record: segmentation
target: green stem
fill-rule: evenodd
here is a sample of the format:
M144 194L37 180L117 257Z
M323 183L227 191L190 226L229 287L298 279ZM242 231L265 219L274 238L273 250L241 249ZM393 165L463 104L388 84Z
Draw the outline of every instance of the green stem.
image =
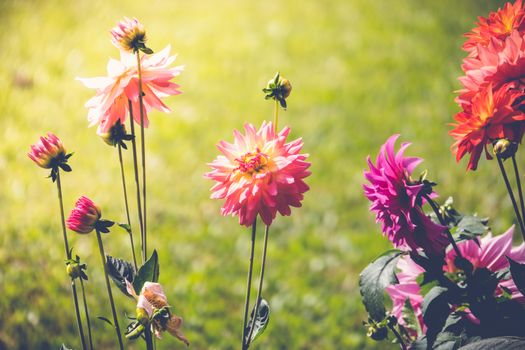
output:
M123 165L122 148L119 142L118 147L119 160L120 166L122 183L123 187L123 191L127 221L129 229L129 234L130 240L133 259L135 270L138 270L137 262L135 252L133 237L131 226L131 221L130 217L126 185L124 167Z
M137 204L139 224L141 235L142 263L145 263L146 259L144 252L144 243L143 239L144 235L144 228L142 214L142 209L140 191L140 184L138 172L138 160L136 146L136 139L132 107L131 101L128 101L129 105L130 115L130 125L132 137L132 148L134 168L134 172L136 188Z
M399 333L395 328L395 327L389 324L388 326L394 334L397 339L398 340L400 345L402 349L403 350L407 350L407 348L404 342L402 337Z
M276 99L275 101L275 105L274 120L274 124L275 132L279 131L278 130L279 114L279 103Z
M511 186L502 161L500 157L496 156L500 170L506 186L509 196L511 200L520 229L525 240L525 231L523 222L512 190Z
M82 277L79 277L80 280L82 295L84 307L85 316L87 321L87 325L89 342L90 350L93 350L93 343L92 338L91 325L89 313L88 308L83 281Z
M263 285L265 269L266 260L267 252L267 247L269 232L269 225L266 225L265 230L263 250L262 257L262 263L259 281L258 292L255 308L251 325L249 334L246 341L248 346L249 346L251 342L251 338L254 330L256 318L257 318L259 306L260 306L261 296Z
M140 56L139 51L136 52L137 64L138 76L139 98L140 115L141 137L141 146L142 168L143 201L143 251L142 251L144 262L147 257L147 205L146 207L147 199L147 192L146 169L145 146L144 119L143 93L142 86L142 74L141 69Z
M57 181L58 196L60 209L62 229L65 250L67 259L71 259L71 255L68 242L66 230L64 210L63 203L63 198L61 184L60 174L60 170L58 168L57 173L56 183ZM74 280L71 280L71 284L72 296L74 303L76 317L80 340L81 341L82 349L87 350L87 346L86 343L79 309L77 292L75 282Z
M459 257L463 258L463 257L453 237L440 212L438 207L435 202L431 199L429 195L423 195L423 196L432 208L436 215L441 225L446 227L446 230L447 236L449 240L452 245L457 257Z
M144 332L146 345L147 350L152 350L154 349L153 344L153 339L150 326L149 323L147 327Z
M525 205L523 193L521 184L521 180L515 154L512 155L513 166L515 174L519 197L520 201L521 211L521 216L522 220L525 219Z
M256 229L256 224L257 220L256 217L252 225L251 236L251 246L250 255L249 268L247 282L247 287L245 303L243 323L242 340L242 349L244 350L248 349L248 342L245 340L246 336L246 328L248 320L248 313L250 301L251 283L252 279L253 267L253 263L255 243Z
M109 280L106 263L107 258L105 254L102 240L101 235L99 230L96 230L98 245L104 271L107 292L110 303L115 331L118 339L120 350L124 349L122 338L119 325L118 320L117 314Z

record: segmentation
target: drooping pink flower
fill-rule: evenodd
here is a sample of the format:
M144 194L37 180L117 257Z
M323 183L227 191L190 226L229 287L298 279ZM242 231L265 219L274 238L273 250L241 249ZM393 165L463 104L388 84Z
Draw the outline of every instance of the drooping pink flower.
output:
M420 194L424 184L414 182L411 178L411 174L417 165L421 163L423 159L404 156L404 152L410 143L403 143L399 151L395 153L394 146L399 135L392 135L381 148L374 165L368 156L369 171L365 171L364 176L371 183L363 186L366 197L372 202L370 209L376 213L376 221L382 223L383 234L398 248L411 249L423 248L427 253L436 254L442 254L448 242L444 227L434 223L426 216L421 207L424 202ZM435 196L434 192L429 196Z
M132 284L126 280L126 285L128 293L137 300L137 309L141 309L145 311L151 322L152 329L159 340L165 330L172 335L189 346L189 342L180 329L182 326L183 322L182 318L176 315L169 310L171 308L168 301L161 284L152 282L145 282L138 297ZM167 317L160 315L155 318L155 312L163 309L167 316Z
M121 21L111 30L112 42L118 49L128 52L135 52L145 45L146 38L146 33L144 28L142 24L135 18L131 19L124 16L124 20Z
M218 156L210 165L213 170L204 176L217 182L211 189L213 199L226 199L221 211L222 215L238 215L240 225L251 226L259 214L266 225L270 225L276 216L277 212L286 216L291 214L290 206L300 207L303 195L309 188L303 180L311 173L307 170L311 164L306 161L308 154L300 154L303 143L301 139L286 143L286 139L291 130L287 126L279 134L275 131L272 123L264 122L258 131L252 124L245 124L245 136L235 129L233 145L223 140L216 146L224 154Z
M399 259L397 266L399 271L396 275L399 281L398 284L387 286L385 289L392 301L393 305L392 313L397 319L399 323L405 327L414 338L418 336L418 327L424 334L427 330L423 320L422 306L423 298L419 284L416 281L417 277L424 272L424 269L415 263L410 257L405 255ZM405 314L405 304L408 300L418 321L418 325L411 324L406 320L410 319L410 315Z
M458 248L463 257L469 261L473 266L473 270L484 268L494 272L507 268L509 264L506 256L521 263L525 263L525 242L516 247L512 247L512 239L514 231L514 225L503 234L494 237L489 233L480 239L463 241L457 243ZM500 285L511 290L513 299L518 299L525 302L525 297L520 293L515 285L513 280L511 278L500 281ZM453 273L459 270L455 265L456 252L451 250L446 253L444 271L446 272Z
M46 136L42 136L36 144L32 145L28 157L32 160L39 166L43 168L49 169L54 167L64 160L66 153L65 149L61 141L57 136L52 133L48 132Z
M66 222L68 228L73 231L84 234L89 233L95 229L95 225L101 217L101 210L95 203L85 196L81 196L77 201L74 208L72 210L69 217Z
M108 76L92 78L76 78L89 88L96 89L96 95L85 104L88 109L88 119L91 126L99 124L98 132L101 134L106 133L118 121L124 124L129 113L129 102L130 100L133 113L133 119L140 125L139 83L136 56L132 54L121 51L121 60L110 59L107 68ZM149 125L148 113L154 108L163 112L171 112L161 99L166 97L180 94L179 85L170 81L182 72L184 66L170 67L177 56L170 56L171 47L167 46L166 48L152 55L141 55L141 63L144 121L144 128Z

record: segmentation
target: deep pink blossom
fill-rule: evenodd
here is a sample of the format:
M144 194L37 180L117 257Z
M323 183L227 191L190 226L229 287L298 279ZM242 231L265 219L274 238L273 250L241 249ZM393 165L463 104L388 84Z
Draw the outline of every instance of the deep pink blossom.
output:
M49 169L56 165L65 157L66 153L65 149L61 141L57 136L52 133L48 132L46 136L42 136L36 144L32 145L28 157L36 163L40 167Z
M77 201L66 223L68 228L73 231L84 234L89 233L95 229L95 225L101 217L101 211L99 207L95 203L85 196L81 196Z
M121 60L110 59L107 68L108 76L91 78L77 78L88 88L96 89L96 95L85 104L88 109L88 119L91 125L99 124L98 132L102 134L107 132L119 119L123 125L129 114L129 100L133 111L133 119L140 125L139 84L136 55L121 51ZM170 67L177 56L170 56L170 45L153 55L141 55L142 86L144 109L144 127L149 125L148 113L154 108L163 112L171 112L161 99L170 96L180 94L179 85L170 81L182 72L183 66Z
M291 215L290 206L300 207L303 195L309 188L305 183L303 179L310 175L308 169L311 163L305 162L309 154L300 154L303 143L301 139L286 143L286 139L291 130L287 126L279 134L275 131L272 123L264 122L258 131L252 124L245 124L245 136L235 129L233 145L223 140L216 146L224 154L219 156L210 165L213 170L204 176L217 182L211 190L213 199L226 199L221 211L222 215L238 215L240 225L251 226L259 214L266 225L270 225L278 212L282 215Z
M411 249L423 248L427 253L436 254L442 254L448 242L444 227L433 222L430 218L426 216L421 207L424 202L420 193L423 188L423 184L413 181L411 175L417 165L421 163L422 159L404 156L404 152L410 143L403 143L399 151L395 154L394 145L399 135L392 135L381 148L375 164L368 158L369 171L365 171L364 176L371 184L363 186L367 198L372 202L370 209L376 213L376 221L382 223L383 234L398 248ZM429 196L435 196L434 192Z

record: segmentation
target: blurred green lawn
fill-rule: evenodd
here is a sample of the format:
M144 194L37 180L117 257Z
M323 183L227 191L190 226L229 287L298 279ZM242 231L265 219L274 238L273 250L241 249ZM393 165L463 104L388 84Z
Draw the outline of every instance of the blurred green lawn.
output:
M125 221L116 151L103 143L87 125L84 104L93 94L73 78L103 75L108 58L119 54L109 41L109 29L124 16L137 16L147 27L150 47L158 51L169 43L179 55L176 63L187 66L179 80L184 93L166 101L173 111L170 115L153 112L147 133L150 247L158 248L161 262L161 281L176 312L185 318L184 331L195 349L238 349L248 256L249 230L238 225L236 219L219 215L220 202L209 200L210 181L203 178L207 165L218 153L214 145L221 139L232 140L232 128L241 128L245 120L258 124L272 118L273 104L263 99L262 88L278 69L294 86L288 111L281 114L281 123L292 126L292 138L303 137L313 167L303 208L272 225L264 293L272 308L270 326L253 349L366 349L396 348L367 340L360 322L366 317L359 298L358 274L368 262L390 246L375 223L361 189L366 155L375 153L387 137L396 132L415 144L408 153L422 157L443 198L455 194L457 206L465 210L500 218L491 224L498 233L511 223L511 210L494 163L483 162L476 173L465 173L465 163L457 165L449 150L451 140L447 134L456 107L453 101L460 69L462 34L470 29L477 16L497 8L502 2L468 0L324 1L212 1L20 1L0 1L0 126L0 349L57 349L62 342L79 349L66 276L55 187L26 156L30 144L46 131L57 133L74 156L70 161L74 171L63 178L66 212L83 193L101 205L105 217ZM88 263L90 280L87 286L92 315L110 316L94 235L70 235L76 252ZM109 254L129 259L127 234L116 229L104 239ZM115 349L113 333L101 321L94 321L96 348ZM116 302L125 324L124 312L133 313L135 304L119 294ZM184 348L177 340L167 336L156 344L158 349ZM144 347L139 343L129 343L130 350Z

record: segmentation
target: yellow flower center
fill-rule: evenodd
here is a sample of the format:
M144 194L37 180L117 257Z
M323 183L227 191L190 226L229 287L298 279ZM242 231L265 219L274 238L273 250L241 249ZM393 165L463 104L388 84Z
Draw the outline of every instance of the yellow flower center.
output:
M255 152L249 152L238 158L234 160L240 165L235 169L243 173L250 174L257 173L265 169L268 165L269 157L265 154L261 152L259 148L256 148Z

